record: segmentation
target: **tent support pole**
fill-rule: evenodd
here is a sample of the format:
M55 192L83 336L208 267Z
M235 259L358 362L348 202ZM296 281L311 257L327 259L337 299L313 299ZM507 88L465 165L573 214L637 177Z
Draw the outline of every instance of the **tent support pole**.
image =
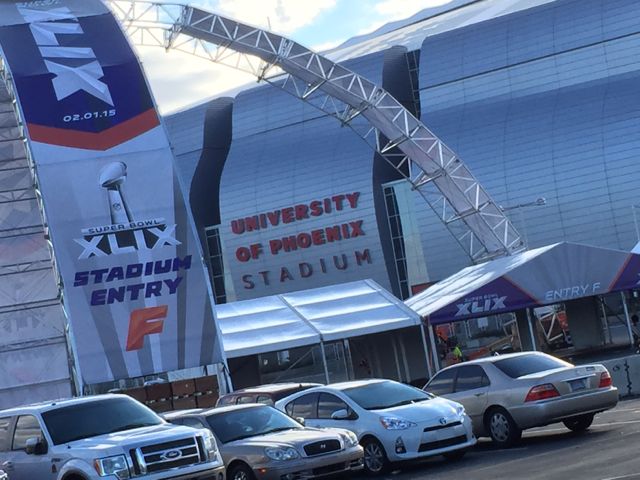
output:
M634 345L633 333L632 329L630 317L629 313L628 308L627 300L625 292L620 291L625 316L629 339L630 345L632 348Z
M427 320L425 325L428 330L429 334L432 351L432 355L434 362L434 373L440 370L440 364L438 356L437 349L434 332L433 331L433 327Z
M419 327L424 351L427 367L429 378L433 377L433 369L431 365L431 362L429 358L429 351L428 347L424 330L424 325L421 324Z
M320 345L321 351L325 376L326 384L330 383L328 366L326 357L326 353L323 340L322 342L321 340Z
M390 338L393 349L393 352L396 366L397 380L399 382L403 382L403 377L402 375L400 362L398 353L397 344L395 336L391 332Z
M348 380L353 380L355 376L354 374L353 363L351 352L349 339L344 339L343 341L345 352L346 365L347 371L346 370Z
M531 310L531 308L526 308L527 316L527 320L533 351L537 351L538 350L533 329L533 316Z

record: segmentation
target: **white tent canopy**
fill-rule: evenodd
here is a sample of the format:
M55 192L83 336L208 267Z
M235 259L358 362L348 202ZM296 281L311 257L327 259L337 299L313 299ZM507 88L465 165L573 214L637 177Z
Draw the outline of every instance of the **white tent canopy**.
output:
M275 351L320 343L320 334L299 318L300 317L278 296L270 296L261 298L224 304L215 306L217 320L222 336L223 345L227 358L233 358Z
M561 242L466 268L432 286L426 290L406 300L406 305L434 325L546 305L613 292L636 289L640 269L640 254L636 253L568 242Z
M232 358L276 351L409 327L422 324L419 315L409 308L405 304L371 279L343 284L219 305L215 307L224 347L227 357Z

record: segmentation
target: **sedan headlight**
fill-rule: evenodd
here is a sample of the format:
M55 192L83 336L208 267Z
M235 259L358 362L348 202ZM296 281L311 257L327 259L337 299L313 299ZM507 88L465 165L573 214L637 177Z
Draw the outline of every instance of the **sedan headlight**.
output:
M207 458L210 460L216 459L218 450L216 442L214 437L212 433L208 430L204 430L203 439L204 447L207 454Z
M456 411L458 415L459 416L463 418L466 412L464 406L460 405L459 405L457 406L456 407Z
M346 429L343 433L345 440L345 444L347 448L351 448L357 446L359 443L357 436L352 432L347 430Z
M124 455L120 455L116 456L97 459L94 460L94 467L99 476L106 476L114 475L119 479L130 479L130 474L126 459Z
M395 417L380 417L380 421L383 427L388 430L404 430L413 427L417 426L417 424L413 422L399 418Z
M291 447L273 447L271 448L266 448L265 451L266 456L273 460L280 461L284 461L291 460L299 458L297 450Z

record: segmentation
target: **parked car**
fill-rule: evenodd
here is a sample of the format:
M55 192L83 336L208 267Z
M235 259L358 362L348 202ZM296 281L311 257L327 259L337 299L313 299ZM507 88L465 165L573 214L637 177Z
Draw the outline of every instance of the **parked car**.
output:
M522 430L562 421L566 427L574 431L582 431L588 429L592 422L595 414L614 407L618 401L618 391L612 384L611 376L604 366L599 364L576 366L541 352L524 352L474 360L443 369L424 386L425 391L462 403L473 422L475 436L490 436L497 445L505 447L513 444L520 439Z
M9 480L9 478L7 474L2 470L0 470L0 480Z
M224 468L214 437L210 432L174 425L166 422L149 409L126 395L105 395L45 403L0 411L0 467L10 475L11 480L59 480L64 479L85 480L138 478L142 480L176 479L205 480L223 480Z
M314 478L336 473L345 473L361 470L363 466L363 451L356 436L347 430L335 429L322 430L305 427L271 406L254 404L222 407L206 410L193 410L164 414L165 418L173 423L210 430L216 437L227 470L226 479L231 480L248 480L253 479L270 480Z
M279 383L263 385L238 390L220 397L215 406L222 406L239 404L258 403L269 405L275 405L275 402L292 394L314 387L321 386L319 383L290 383Z
M471 421L460 404L425 393L419 389L390 380L373 379L332 384L298 393L276 402L276 407L295 418L303 418L306 425L316 427L339 427L348 429L355 433L364 449L365 471L371 475L379 475L387 470L391 462L406 460L443 454L446 458L460 458L468 448L475 444L476 440L472 433Z

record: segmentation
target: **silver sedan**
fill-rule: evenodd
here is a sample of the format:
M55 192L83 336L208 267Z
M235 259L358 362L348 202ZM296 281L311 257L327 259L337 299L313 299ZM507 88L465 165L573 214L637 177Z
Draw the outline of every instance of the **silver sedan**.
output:
M472 420L475 436L490 436L495 443L504 447L512 445L520 439L522 430L563 421L565 426L573 431L585 431L591 424L595 414L614 407L618 401L618 391L612 384L611 377L606 368L599 364L576 366L541 352L525 352L480 359L455 365L442 370L430 380L423 390L461 403Z
M165 414L164 418L173 423L199 428L209 429L214 434L227 469L226 480L304 480L338 474L347 474L363 469L363 450L354 434L344 429L318 429L305 427L283 413L270 406L254 404L247 404L214 408L209 410L190 410Z

